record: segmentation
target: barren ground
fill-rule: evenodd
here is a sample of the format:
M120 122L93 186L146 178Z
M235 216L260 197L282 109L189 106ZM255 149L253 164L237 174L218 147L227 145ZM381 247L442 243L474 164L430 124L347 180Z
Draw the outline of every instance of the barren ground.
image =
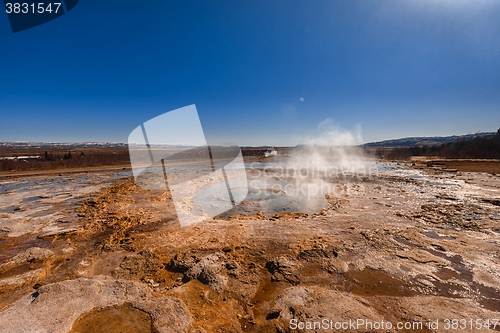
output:
M109 171L64 175L50 175L0 180L0 324L6 332L295 332L290 325L291 318L303 322L366 320L374 322L423 322L422 329L366 329L328 330L343 332L467 332L475 329L445 329L445 319L481 321L500 319L500 176L492 173L451 170L459 167L419 164L414 166L399 164L371 179L339 180L340 184L351 188L340 196L328 197L328 207L313 215L288 213L230 216L180 228L168 192L154 192L138 188L130 175ZM439 328L428 328L428 321L439 320ZM322 331L318 329L304 329L308 332ZM493 330L500 331L500 324Z

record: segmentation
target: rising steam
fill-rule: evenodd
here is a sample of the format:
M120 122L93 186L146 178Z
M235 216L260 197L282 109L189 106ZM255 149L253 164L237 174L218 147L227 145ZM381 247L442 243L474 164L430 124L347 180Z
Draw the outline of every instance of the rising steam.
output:
M368 160L363 151L359 146L363 141L361 133L361 128L358 124L352 132L342 128L330 119L327 119L319 124L317 128L318 133L313 136L308 136L304 138L305 145L299 148L289 156L287 163L290 167L304 167L330 170L335 169L345 173L355 173L368 167L367 162Z

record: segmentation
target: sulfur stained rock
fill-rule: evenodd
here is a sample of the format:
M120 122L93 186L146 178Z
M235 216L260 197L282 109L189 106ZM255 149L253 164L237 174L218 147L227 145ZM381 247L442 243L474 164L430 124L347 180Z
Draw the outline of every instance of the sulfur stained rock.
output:
M192 320L189 312L181 300L173 297L164 297L156 298L151 295L146 286L131 281L119 280L99 276L90 279L82 278L60 282L43 286L34 293L26 295L17 301L4 311L0 313L0 321L2 325L2 332L9 333L23 332L28 333L48 332L55 333L68 333L77 319L83 314L96 309L130 303L133 307L150 314L156 332L167 333L189 332Z
M297 332L296 327L294 330L294 323L303 322L317 322L322 323L332 321L343 322L356 321L359 317L367 321L376 322L386 321L384 317L382 316L369 306L366 300L362 298L349 293L330 290L316 286L312 287L305 287L297 286L285 289L277 298L272 309L267 315L267 319L282 332ZM344 332L365 332L361 326L361 330L351 330L353 329L341 330ZM320 332L323 330L319 329L317 330L306 330L309 332Z

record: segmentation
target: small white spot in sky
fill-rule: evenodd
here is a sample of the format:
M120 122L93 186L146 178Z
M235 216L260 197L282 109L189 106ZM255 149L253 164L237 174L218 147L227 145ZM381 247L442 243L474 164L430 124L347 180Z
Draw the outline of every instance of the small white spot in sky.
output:
M302 102L304 101L304 98L302 97L301 96L299 100Z

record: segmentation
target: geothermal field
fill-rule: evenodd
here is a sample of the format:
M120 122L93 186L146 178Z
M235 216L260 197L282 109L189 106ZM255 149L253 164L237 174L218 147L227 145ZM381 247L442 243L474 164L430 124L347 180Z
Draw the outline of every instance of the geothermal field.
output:
M191 191L177 207L169 190L143 188L137 184L129 168L72 172L66 170L26 176L3 174L0 179L0 332L109 332L447 332L500 331L500 175L486 169L473 172L468 171L475 161L467 161L468 169L456 161L453 169L442 162L425 160L403 163L380 161L354 154L329 160L328 153L315 151L302 154L244 157L248 195L231 209L214 217L207 215L202 222L180 226L178 214L205 214L197 210L225 204L224 199L204 190ZM180 166L175 170L185 179L194 178L201 170ZM497 168L498 161L489 164Z

